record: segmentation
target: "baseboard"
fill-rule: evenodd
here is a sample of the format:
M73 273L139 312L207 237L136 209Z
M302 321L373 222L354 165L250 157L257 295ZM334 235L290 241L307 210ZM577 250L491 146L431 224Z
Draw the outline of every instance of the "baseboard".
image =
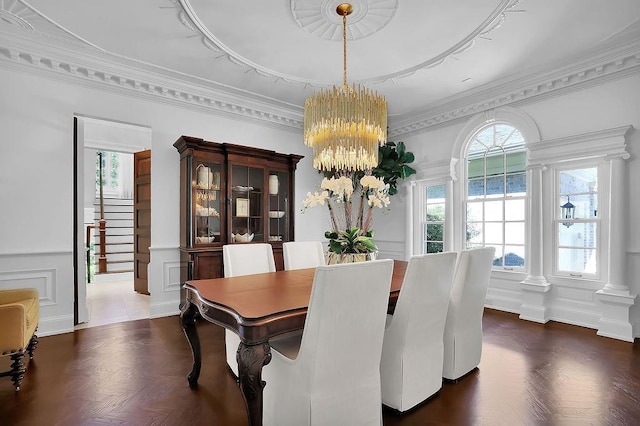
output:
M55 317L41 318L38 327L36 334L40 337L42 337L72 332L74 331L74 319L73 315L64 315Z
M170 316L178 315L180 314L179 305L178 301L166 301L158 303L152 303L150 306L150 319L159 318Z

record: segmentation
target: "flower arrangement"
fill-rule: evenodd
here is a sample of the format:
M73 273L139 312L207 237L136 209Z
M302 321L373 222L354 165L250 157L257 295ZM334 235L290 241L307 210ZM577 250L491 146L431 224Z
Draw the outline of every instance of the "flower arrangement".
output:
M339 254L353 254L372 253L378 250L373 240L374 231L370 229L374 208L388 208L390 203L389 194L389 185L385 183L383 178L378 178L370 174L366 174L359 178L351 172L342 172L333 177L323 179L320 186L320 191L309 192L303 203L303 211L319 205L326 206L329 210L332 228L330 231L325 232L325 237L329 239L329 252ZM354 210L354 197L358 197L357 206Z
M309 192L303 203L303 210L320 205L328 207L331 220L331 230L324 233L329 242L328 263L337 263L370 260L378 250L373 238L374 232L371 228L374 208L388 208L390 204L390 197L398 192L397 186L399 181L415 174L416 170L408 165L414 161L414 154L406 150L404 142L388 142L378 149L379 165L368 172L352 172L342 171L326 172L319 191ZM354 198L358 206L354 209ZM348 260L338 259L345 256Z

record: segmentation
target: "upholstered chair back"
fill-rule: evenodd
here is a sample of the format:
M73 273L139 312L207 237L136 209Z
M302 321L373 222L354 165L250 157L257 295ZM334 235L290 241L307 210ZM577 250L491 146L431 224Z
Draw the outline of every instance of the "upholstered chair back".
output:
M445 328L444 339L445 356L444 361L443 377L451 380L455 380L466 374L478 366L481 357L482 347L482 320L485 300L495 252L495 248L489 247L462 251L459 256L453 285L451 293Z
M325 264L325 256L323 247L321 241L305 241L303 242L295 241L283 243L284 270L312 268Z

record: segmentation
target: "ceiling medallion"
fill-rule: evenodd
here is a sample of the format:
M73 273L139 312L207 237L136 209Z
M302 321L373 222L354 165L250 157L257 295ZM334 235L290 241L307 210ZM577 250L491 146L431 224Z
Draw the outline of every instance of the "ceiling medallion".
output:
M336 14L336 9L342 1L336 0L324 0L319 4L319 0L291 0L290 4L293 17L297 24L306 31L322 39L338 41L342 39L342 18ZM352 40L364 38L371 35L380 30L391 20L398 6L398 0L382 0L378 1L360 0L352 0L353 12L349 17L349 24L347 30L347 39Z

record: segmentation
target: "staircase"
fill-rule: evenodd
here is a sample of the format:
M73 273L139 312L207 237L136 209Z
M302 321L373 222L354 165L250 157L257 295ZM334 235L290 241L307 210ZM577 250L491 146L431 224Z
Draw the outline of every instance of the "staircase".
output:
M133 200L126 199L104 198L104 217L106 221L106 248L105 252L107 261L107 273L115 273L132 272L134 268L134 236L133 225L134 219L133 204ZM95 250L95 271L98 272L98 261L100 254L99 226L100 216L100 204L98 199L94 204L95 210L95 232L94 236Z

